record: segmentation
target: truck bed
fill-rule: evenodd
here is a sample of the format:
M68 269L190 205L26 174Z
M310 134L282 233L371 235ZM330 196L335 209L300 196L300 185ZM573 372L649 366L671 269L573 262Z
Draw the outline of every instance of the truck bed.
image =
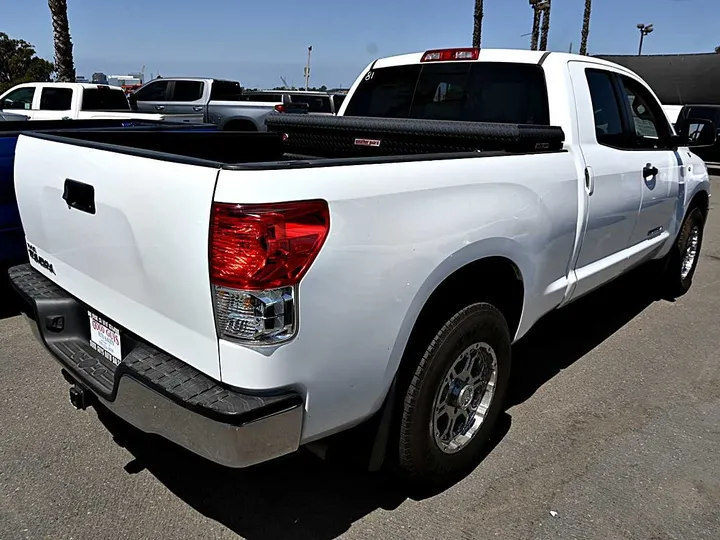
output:
M425 120L317 116L274 114L267 120L268 132L219 131L215 132L149 130L128 132L120 130L78 130L71 132L34 134L35 137L82 146L176 162L225 167L273 168L277 167L365 163L369 161L403 161L421 159L442 159L507 154L528 154L559 151L563 149L564 133L560 127Z

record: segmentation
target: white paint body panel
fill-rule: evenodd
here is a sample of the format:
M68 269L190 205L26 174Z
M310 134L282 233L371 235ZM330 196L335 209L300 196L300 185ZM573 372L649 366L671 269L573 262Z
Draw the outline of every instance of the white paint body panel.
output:
M637 155L614 151L596 144L587 83L574 70L592 66L632 73L602 60L552 53L544 62L552 124L561 126L566 134L565 152L543 154L264 170L220 170L148 159L20 136L16 157L16 187L27 238L56 268L57 276L47 276L91 306L148 341L229 385L255 391L291 386L304 392L306 413L302 441L309 442L358 423L380 408L391 384L411 330L426 300L445 278L468 263L490 256L503 256L516 263L524 282L524 305L516 339L525 334L540 317L611 280L632 267L668 251L693 194L710 188L704 164L686 149L677 151L677 166L670 163L659 192L645 193ZM319 198L329 202L332 223L327 241L299 287L299 332L293 340L277 347L253 349L215 338L207 258L209 217L212 201L232 203L266 203ZM100 205L96 217L68 211L60 197L65 177L95 184ZM537 63L543 55L534 51L481 51L480 60ZM662 233L648 239L635 234L637 225L659 219L666 225ZM420 61L421 53L379 60L376 67ZM591 194L585 182L585 166L592 172L595 187ZM344 110L366 69L358 78L340 113ZM652 203L661 191L657 208Z
M43 257L53 261L56 277L36 266L42 272L84 303L155 345L216 379L220 377L217 342L210 292L208 257L208 226L217 169L171 163L21 136L16 148L15 188L26 237ZM68 208L62 196L67 178L93 185L95 189L96 215Z

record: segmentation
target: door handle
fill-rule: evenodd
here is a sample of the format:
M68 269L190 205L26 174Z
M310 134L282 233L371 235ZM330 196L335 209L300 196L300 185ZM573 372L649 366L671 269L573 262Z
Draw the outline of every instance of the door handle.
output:
M161 105L157 105L156 107L155 105L155 109L159 111L165 110L165 106Z
M68 205L68 208L73 208L91 214L95 214L96 210L94 198L94 186L70 179L66 179L64 185L64 189L62 197Z
M196 112L200 112L204 109L203 108L202 106L194 106L193 105L192 110Z
M585 182L586 190L590 197L594 192L594 176L590 167L586 167L584 172L585 178Z
M646 179L650 177L654 177L658 175L659 171L657 168L648 163L643 169L643 178Z

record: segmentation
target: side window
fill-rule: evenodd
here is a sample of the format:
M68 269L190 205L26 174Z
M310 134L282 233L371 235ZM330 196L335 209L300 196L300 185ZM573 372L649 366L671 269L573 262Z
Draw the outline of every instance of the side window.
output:
M597 143L617 148L628 148L627 136L623 128L622 114L620 104L613 82L614 76L611 72L588 69L586 75L591 97L594 116Z
M153 82L138 90L135 94L137 101L165 101L166 91L168 85L168 81L156 81L158 82Z
M204 83L201 81L175 81L174 85L174 89L170 98L169 101L178 102L193 102L198 100L203 96Z
M40 110L51 111L67 111L71 109L73 90L69 88L58 88L46 87L41 90L40 107L39 105Z
M0 109L9 110L30 110L32 106L32 102L34 97L35 91L35 87L24 87L13 91L6 95L0 104Z
M625 94L626 101L632 120L631 131L633 132L632 139L636 148L653 149L651 148L663 149L668 147L669 138L671 134L666 117L659 103L643 85L628 77L620 76Z

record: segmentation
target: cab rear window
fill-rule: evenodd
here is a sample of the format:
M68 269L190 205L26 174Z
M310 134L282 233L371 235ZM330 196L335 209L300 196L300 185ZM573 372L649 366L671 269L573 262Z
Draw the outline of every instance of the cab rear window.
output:
M106 88L101 88L93 89L87 88L83 90L82 99L82 110L86 111L105 110L130 110L129 104L123 91Z
M427 119L543 125L550 124L547 88L542 67L532 64L485 62L446 62L434 64L398 66L371 70L365 77L349 100L345 116L360 116Z

